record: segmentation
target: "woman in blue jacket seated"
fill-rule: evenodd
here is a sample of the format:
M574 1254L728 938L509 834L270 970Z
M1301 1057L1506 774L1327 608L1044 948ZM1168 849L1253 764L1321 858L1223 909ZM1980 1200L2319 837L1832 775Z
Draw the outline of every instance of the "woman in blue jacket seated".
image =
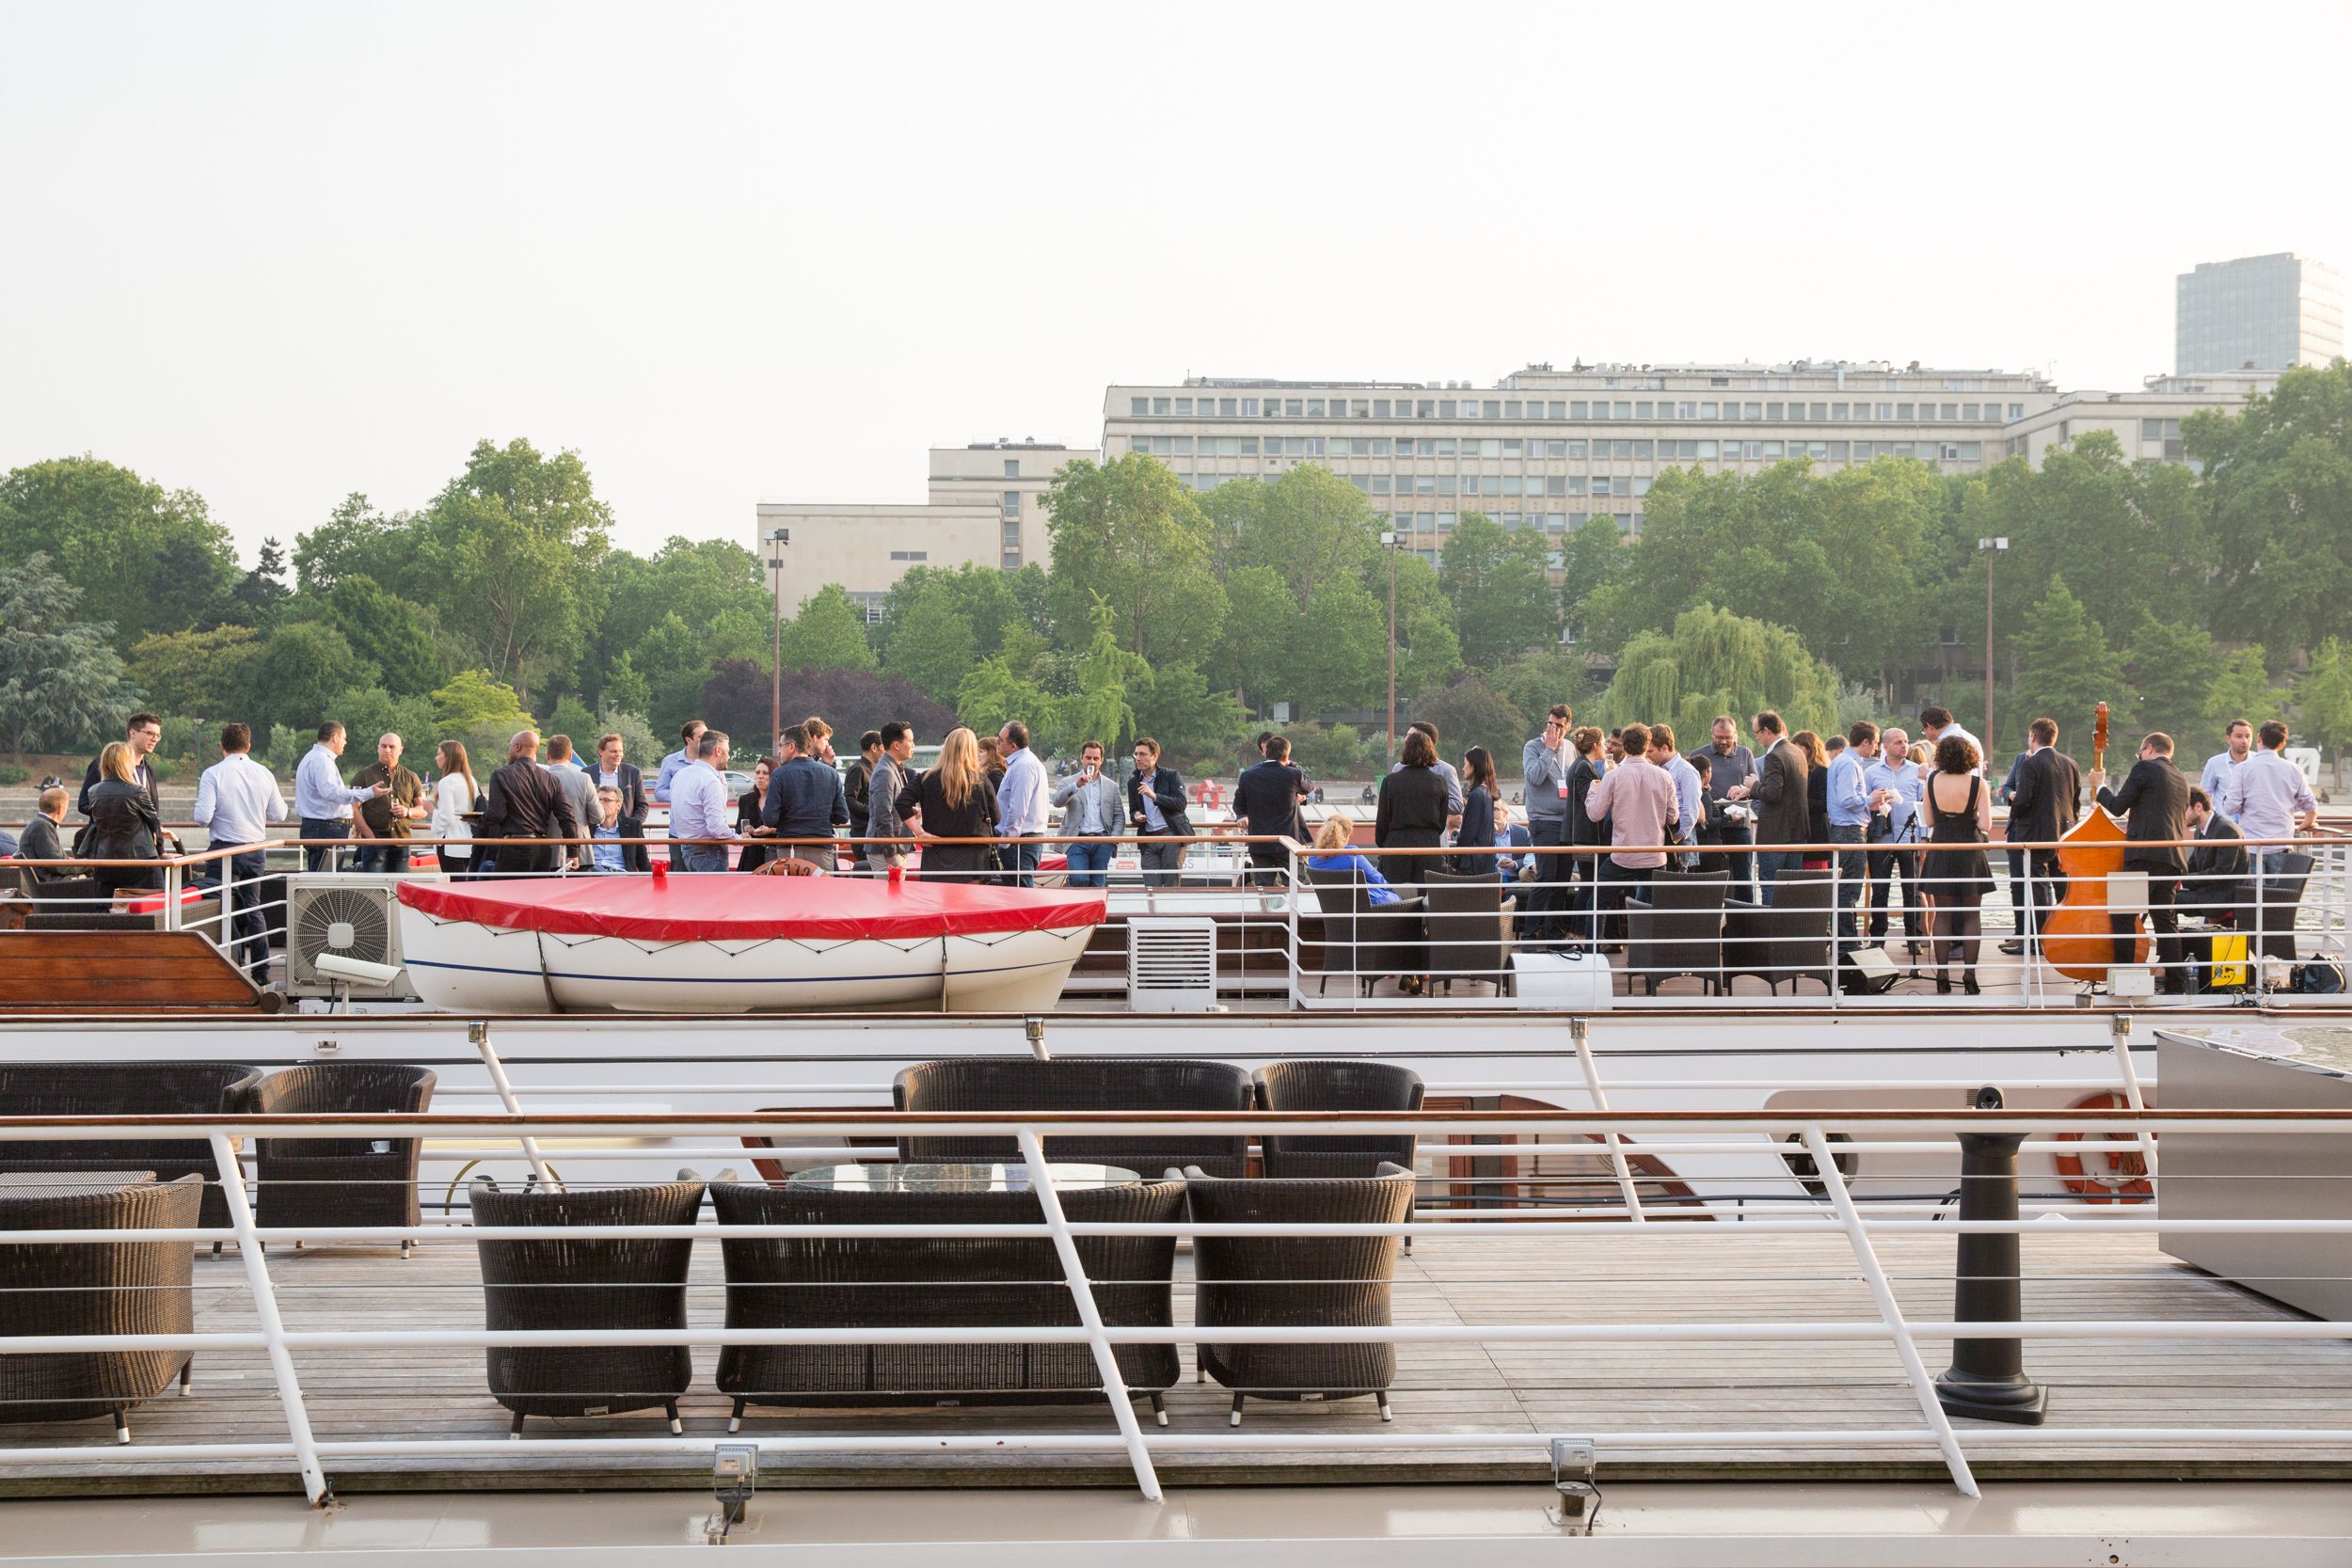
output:
M1318 871L1353 871L1360 875L1368 888L1371 903L1375 907L1397 904L1400 896L1368 858L1349 849L1350 839L1358 824L1343 813L1335 812L1327 816L1315 835L1314 847L1317 852L1310 857L1308 866Z

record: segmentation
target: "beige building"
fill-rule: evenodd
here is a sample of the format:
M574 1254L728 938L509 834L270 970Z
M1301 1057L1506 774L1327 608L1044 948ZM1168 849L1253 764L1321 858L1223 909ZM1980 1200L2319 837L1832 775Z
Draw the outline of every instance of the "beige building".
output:
M1532 366L1484 388L1466 382L1295 382L1197 378L1181 384L1112 386L1105 396L1104 451L1113 458L1136 451L1155 455L1196 491L1245 477L1268 477L1302 462L1324 463L1363 490L1373 510L1433 562L1463 512L1473 511L1557 538L1594 516L1612 516L1626 532L1638 532L1645 495L1658 473L1674 466L1753 472L1788 457L1809 457L1820 470L1887 455L1916 458L1946 471L1974 471L2001 460L2007 425L2056 403L2055 388L2033 373L1846 362L1781 364Z
M2181 422L2187 415L2207 407L2237 411L2249 397L2270 392L2279 381L2279 372L2237 372L2151 377L2138 392L2118 393L2086 390L2064 393L2053 404L2010 423L2003 447L2004 455L2022 456L2038 468L2051 449L2071 444L2094 429L2112 431L2128 461L2185 462Z
M781 561L786 604L795 606L828 583L840 583L875 621L889 588L915 564L953 569L968 563L1014 570L1027 564L1049 565L1049 541L1041 497L1057 471L1072 458L1095 459L1100 453L1047 442L1001 440L929 451L929 499L923 503L813 503L760 501L756 508L755 549L769 563L771 594ZM771 543L777 528L789 530L789 544L780 551Z

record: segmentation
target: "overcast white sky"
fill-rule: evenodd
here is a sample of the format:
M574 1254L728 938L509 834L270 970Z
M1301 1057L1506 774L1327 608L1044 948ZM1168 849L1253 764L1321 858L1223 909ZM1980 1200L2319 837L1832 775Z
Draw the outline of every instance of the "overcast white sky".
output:
M1101 6L122 5L1 1L0 467L86 450L205 496L245 547L314 528L353 489L391 509L427 499L482 436L580 450L634 549L674 534L750 536L755 499L919 500L926 446L1008 436L1094 443L1106 383L1199 374L1492 379L1531 360L1842 357L2048 370L2066 387L2126 387L2170 365L2173 275L2199 261L2295 248L2352 268L2342 91L2352 6L1630 7L1440 4Z

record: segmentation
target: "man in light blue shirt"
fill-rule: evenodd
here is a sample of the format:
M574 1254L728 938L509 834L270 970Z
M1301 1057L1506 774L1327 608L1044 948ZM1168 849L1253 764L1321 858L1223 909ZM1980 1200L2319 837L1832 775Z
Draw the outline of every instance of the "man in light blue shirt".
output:
M651 796L655 802L667 806L672 803L672 788L676 776L693 762L693 749L707 727L703 721L695 718L681 727L681 748L662 757L656 779L651 786ZM684 869L683 849L674 842L668 851L673 870Z
M268 944L258 883L264 873L268 822L284 822L290 814L283 794L267 769L250 758L250 727L238 721L224 725L219 736L222 759L202 773L191 820L208 833L210 850L239 847L239 852L213 864L222 894L223 919L232 959L260 984L267 978Z
M2287 839L2315 828L2318 802L2301 770L2282 754L2290 734L2286 723L2274 720L2262 725L2259 750L2227 776L2222 792L2213 799L2222 814L2235 821L2247 840ZM2291 851L2292 845L2249 846L2258 866L2270 856Z
M2219 801L2231 775L2248 761L2252 750L2254 735L2253 728L2249 721L2238 719L2231 721L2226 730L2226 750L2208 758L2200 779L2200 784L2213 800Z
M671 779L670 837L674 840L730 840L738 836L730 819L733 805L723 775L731 757L729 737L723 733L706 729L695 740L696 759ZM723 872L729 869L727 845L678 843L673 847L682 851L683 870L690 872Z
M1837 895L1837 929L1839 938L1850 946L1857 937L1854 908L1867 883L1867 854L1864 847L1872 812L1866 778L1867 764L1879 752L1879 730L1873 722L1859 720L1849 729L1846 747L1831 759L1825 779L1829 842L1839 847L1835 855L1839 879Z
M599 874L623 872L627 869L619 816L621 799L618 787L604 784L596 790L598 810L590 832L591 848L589 870Z
M1911 837L1925 783L1921 769L1909 761L1909 736L1901 728L1886 729L1865 773L1865 785L1873 803L1873 816L1865 840L1877 845L1889 845ZM1908 881L1913 862L1893 848L1872 848L1866 857L1869 910L1867 940L1878 942L1889 936L1895 878L1899 864ZM1907 934L1915 952L1917 933L1908 928L1915 917L1907 916Z
M1050 788L1042 764L1029 745L1029 734L1024 722L1011 720L999 730L999 747L1006 763L1006 773L998 787L998 834L1009 841L1001 854L1007 870L1006 886L1032 887L1044 836L1050 824L1048 806Z
M1661 724L1650 727L1650 739L1646 752L1649 759L1664 769L1674 784L1677 797L1676 843L1687 846L1696 842L1703 789L1696 768L1680 755L1672 726ZM1675 862L1688 870L1693 858L1687 855L1674 857Z
M345 746L344 726L330 720L319 725L314 745L298 765L294 805L303 841L341 840L349 836L351 805L389 793L388 784L359 789L344 784L337 762ZM305 851L305 867L308 872L337 871L337 852L330 843L310 842Z

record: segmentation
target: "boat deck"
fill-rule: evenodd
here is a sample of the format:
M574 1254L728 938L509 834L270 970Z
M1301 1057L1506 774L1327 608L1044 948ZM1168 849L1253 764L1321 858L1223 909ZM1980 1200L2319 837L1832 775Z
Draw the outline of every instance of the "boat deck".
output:
M1327 1437L1328 1448L1249 1452L1176 1449L1155 1455L1163 1480L1174 1485L1549 1481L1541 1433L1919 1428L1920 1414L1889 1342L1403 1343L1390 1427L1366 1399L1320 1405L1250 1402L1248 1429ZM2352 1479L2352 1448L2320 1441L2139 1443L2069 1439L2069 1429L2132 1426L2341 1429L2352 1402L2352 1344L2340 1339L2136 1339L2029 1341L2026 1368L2049 1387L2049 1424L2024 1443L1968 1445L1981 1477L2133 1480L2188 1475L2287 1480ZM1875 1321L1870 1295L1842 1238L1744 1233L1734 1224L1654 1225L1643 1235L1597 1223L1588 1237L1422 1239L1400 1263L1394 1307L1399 1324ZM502 1439L509 1418L486 1394L479 1349L294 1352L311 1420L321 1440L405 1437ZM2028 1319L2297 1320L2300 1314L2162 1256L2152 1237L2071 1223L2060 1236L2025 1239ZM273 1250L269 1264L289 1330L481 1327L475 1246L444 1229L404 1262L388 1250ZM708 1450L674 1455L538 1455L329 1461L338 1490L708 1486ZM770 1456L762 1486L1133 1485L1120 1453L1014 1451ZM1603 1449L1603 1476L1622 1480L1933 1480L1944 1467L1925 1438L1915 1449ZM200 1354L190 1399L164 1397L132 1413L135 1444L283 1442L286 1429L262 1352ZM0 1469L0 1496L297 1490L290 1462L177 1459L150 1464L92 1458ZM1114 1433L1106 1405L753 1414L750 1433ZM1948 1319L1954 1246L1949 1236L1887 1234L1875 1243L1909 1317ZM198 1262L199 1331L252 1329L256 1319L234 1251ZM1224 1390L1191 1381L1169 1391L1170 1434L1213 1435L1227 1431ZM716 1351L695 1352L696 1381L682 1405L690 1438L721 1438L729 1407L709 1383ZM112 1449L105 1422L0 1427L0 1445ZM719 1248L699 1244L690 1294L692 1323L717 1326L724 1310ZM531 1422L531 1436L660 1435L659 1412L612 1419ZM1409 1447L1413 1435L1529 1433L1491 1450ZM1177 1321L1190 1320L1189 1250L1178 1254ZM1948 1361L1948 1342L1921 1341L1931 1372Z

